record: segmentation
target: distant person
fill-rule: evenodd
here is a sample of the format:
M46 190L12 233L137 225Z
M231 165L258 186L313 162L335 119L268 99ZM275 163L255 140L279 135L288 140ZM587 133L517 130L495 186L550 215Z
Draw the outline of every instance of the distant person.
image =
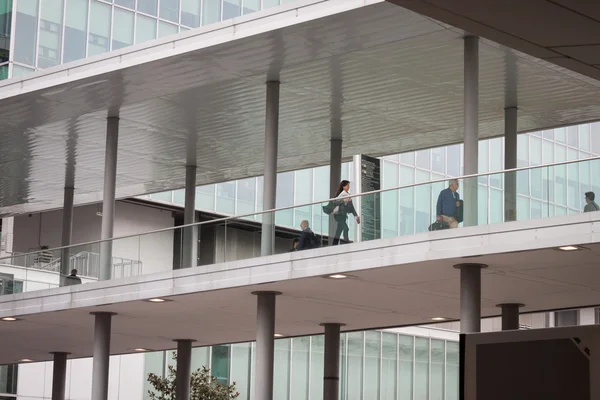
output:
M301 227L302 231L299 238L296 248L297 251L310 249L318 247L318 242L314 232L310 229L308 220L303 220L301 223Z
M296 238L296 239L293 240L292 247L289 251L290 252L298 251L297 250L297 246L299 241L300 240Z
M594 192L586 192L585 194L585 198L586 204L584 208L584 212L587 212L600 211L600 206L593 200L595 200L595 196Z
M77 269L72 269L70 275L68 275L65 279L65 286L77 285L82 283L81 278L77 276Z
M459 193L457 191L459 184L457 179L451 179L447 188L441 191L438 198L436 210L436 218L437 222L443 222L447 223L449 227L453 229L458 227L457 212L458 208L461 205Z
M347 180L342 180L339 185L338 189L336 193L337 204L332 213L337 224L336 231L334 237L333 245L340 245L340 237L343 233L344 242L349 243L349 227L347 223L348 213L353 214L357 224L360 224L360 219L353 205L352 199L349 192L350 188L350 182Z
M48 246L41 246L40 248L41 250L37 258L37 262L43 264L47 264L51 262L52 260L52 253L49 249Z

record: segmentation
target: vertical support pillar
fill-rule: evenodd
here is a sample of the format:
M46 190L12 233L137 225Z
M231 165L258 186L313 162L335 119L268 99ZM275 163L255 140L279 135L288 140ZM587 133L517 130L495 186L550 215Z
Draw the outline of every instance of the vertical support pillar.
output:
M115 208L116 180L118 143L119 121L119 117L107 117L107 124L106 148L105 159L104 184L102 218L101 240L105 240L100 245L100 263L99 280L107 280L111 278L112 274L112 250L113 242L109 239L113 239Z
M335 197L338 186L341 181L342 153L342 137L331 137L330 144L330 198ZM328 235L329 239L328 241L330 246L333 245L334 237L337 224L333 215L329 215L329 226Z
M515 107L507 107L505 111L505 169L512 169L517 168L517 117L518 109ZM512 221L516 221L517 213L517 181L516 172L505 172L505 190L504 194L505 212L505 222Z
M255 383L256 381L255 394L255 400L273 400L274 355L275 315L276 296L282 293L277 292L253 292L257 297L257 319L256 340Z
M53 369L52 392L52 400L65 400L66 379L67 359L68 353L64 352L54 352L53 355Z
M479 38L475 36L468 36L464 38L464 175L478 174L478 104L479 62ZM477 218L478 214L477 193L477 178L472 178L464 180L464 226L476 226L478 223Z
M91 400L108 400L109 369L110 348L111 330L111 320L114 313L102 312L92 313L95 317L93 356L92 387L92 391Z
M518 303L503 303L496 306L501 308L501 323L503 331L508 330L518 330L520 326L519 321L519 308L525 305Z
M195 223L195 213L196 175L197 167L194 165L186 165L186 172L185 197L184 220L184 225L192 224ZM197 259L198 227L195 226L183 228L183 260L181 268L188 268L197 266Z
M325 324L320 324L325 327L324 346L324 374L323 399L332 400L339 400L339 375L340 369L339 365L340 355L340 329L343 324L337 323L327 323Z
M70 274L70 265L71 249L64 246L70 246L72 238L72 223L73 215L74 193L74 187L64 187L64 194L63 216L62 227L62 236L61 245L64 248L61 250L60 267L60 286L64 285L64 278Z
M266 100L265 135L264 166L263 208L267 210L276 208L277 161L278 153L279 100L280 84L278 81L267 81ZM274 213L265 213L263 217L261 241L261 256L273 255L275 235L275 217Z
M191 364L192 340L188 339L183 339L181 340L175 340L177 343L177 356L176 379L176 394L175 398L178 400L190 400L191 368Z
M481 269L488 266L481 264L460 264L455 266L460 272L460 323L461 333L475 333L481 331Z

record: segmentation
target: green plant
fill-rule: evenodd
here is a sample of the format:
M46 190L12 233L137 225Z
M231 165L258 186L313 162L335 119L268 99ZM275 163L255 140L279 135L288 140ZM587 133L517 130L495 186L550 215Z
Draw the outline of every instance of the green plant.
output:
M217 381L215 377L210 374L210 369L205 366L191 373L190 392L190 400L227 400L236 399L239 395L235 388L235 382L231 385L225 385ZM169 364L168 372L166 377L159 376L153 373L149 374L147 379L154 389L148 391L151 400L176 400L176 368ZM177 358L176 353L173 353L173 361Z

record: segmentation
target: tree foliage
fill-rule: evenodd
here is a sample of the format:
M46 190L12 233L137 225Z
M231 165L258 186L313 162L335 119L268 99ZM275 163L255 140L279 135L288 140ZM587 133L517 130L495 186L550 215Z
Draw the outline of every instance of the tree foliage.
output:
M231 385L226 385L218 382L216 378L210 374L210 369L205 366L191 373L190 400L229 400L236 399L239 395L235 388L235 382ZM169 365L168 372L166 377L159 376L150 372L147 379L154 389L148 391L151 400L176 400L176 369L173 365ZM173 353L173 359L176 360L176 353Z

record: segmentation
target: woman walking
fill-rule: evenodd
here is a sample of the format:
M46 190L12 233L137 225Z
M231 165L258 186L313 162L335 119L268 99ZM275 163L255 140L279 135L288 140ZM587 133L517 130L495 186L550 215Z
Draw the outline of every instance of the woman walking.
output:
M337 224L333 245L337 245L340 244L340 235L343 234L344 242L349 243L349 228L347 223L348 213L353 214L357 224L360 224L360 219L353 205L352 199L349 192L350 188L350 181L344 180L340 182L336 195L337 204L333 212L334 218Z

